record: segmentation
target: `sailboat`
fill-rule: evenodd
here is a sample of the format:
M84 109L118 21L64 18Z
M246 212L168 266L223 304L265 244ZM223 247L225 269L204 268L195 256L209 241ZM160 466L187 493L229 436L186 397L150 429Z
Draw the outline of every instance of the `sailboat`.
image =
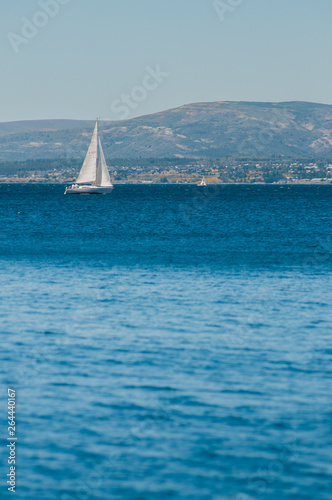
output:
M205 181L204 175L200 183L197 184L197 186L203 186L203 187L207 185Z
M64 194L107 194L111 192L113 188L103 151L99 135L98 125L98 121L97 119L89 148L80 172L75 183L71 186L67 187Z

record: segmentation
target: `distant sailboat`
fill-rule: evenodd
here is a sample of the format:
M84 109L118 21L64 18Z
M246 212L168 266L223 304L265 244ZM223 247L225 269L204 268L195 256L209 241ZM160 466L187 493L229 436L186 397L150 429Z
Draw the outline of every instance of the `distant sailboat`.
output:
M202 187L206 186L206 184L204 176L203 177L200 183L196 184L199 186L204 186Z
M98 120L97 120L88 151L80 172L75 184L69 187L67 187L64 194L107 194L111 192L113 188L110 177L99 136L98 125Z

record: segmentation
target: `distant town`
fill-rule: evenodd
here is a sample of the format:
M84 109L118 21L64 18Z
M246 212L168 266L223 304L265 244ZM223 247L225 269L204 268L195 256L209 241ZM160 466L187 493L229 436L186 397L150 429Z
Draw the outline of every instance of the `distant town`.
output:
M244 183L253 184L257 183L278 184L332 184L332 160L322 160L304 159L298 160L281 158L277 159L227 158L183 159L121 159L108 161L110 173L115 183L132 183L141 184L166 183L175 184L198 183L204 175L206 183ZM82 164L82 159L78 160L32 160L24 162L5 163L0 164L0 183L12 182L47 183L69 183L75 180Z

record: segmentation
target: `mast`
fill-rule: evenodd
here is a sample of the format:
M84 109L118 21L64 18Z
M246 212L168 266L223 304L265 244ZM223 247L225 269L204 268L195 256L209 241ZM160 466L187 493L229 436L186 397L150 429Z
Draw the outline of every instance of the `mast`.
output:
M98 155L98 119L97 119L93 134L91 140L88 151L87 153L80 172L76 182L79 184L88 183L94 183L96 180L97 163Z

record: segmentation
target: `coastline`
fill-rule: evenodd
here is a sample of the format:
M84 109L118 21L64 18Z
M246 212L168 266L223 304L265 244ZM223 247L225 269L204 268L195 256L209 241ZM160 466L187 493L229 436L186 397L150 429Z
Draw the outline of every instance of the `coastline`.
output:
M282 186L289 185L332 185L332 181L326 181L314 182L310 180L303 180L288 182L275 182L271 183L263 182L210 182L206 180L208 186L225 185L278 185ZM19 179L6 178L4 179L0 179L0 185L15 184L45 185L60 185L65 186L69 185L74 181L62 182L43 180ZM139 181L131 180L127 182L119 181L115 181L113 185L155 185L159 186L180 185L197 186L197 182L169 182L163 183L159 182Z

